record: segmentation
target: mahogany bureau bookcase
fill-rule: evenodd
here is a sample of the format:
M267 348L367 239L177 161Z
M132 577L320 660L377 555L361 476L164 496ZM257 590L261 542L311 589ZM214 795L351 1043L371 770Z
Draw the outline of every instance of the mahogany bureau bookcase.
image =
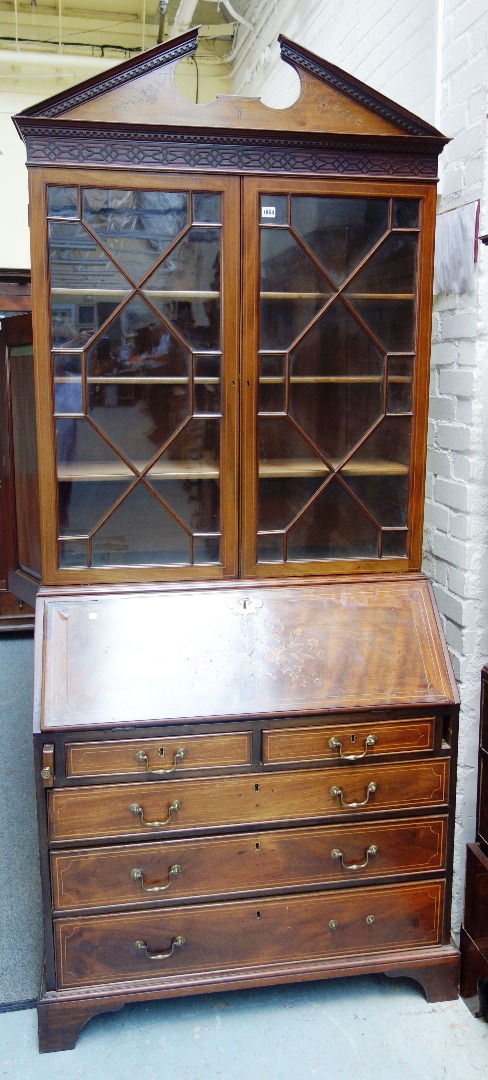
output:
M258 100L222 97L209 104L192 105L176 91L175 65L197 48L197 31L190 31L15 117L27 149L30 190L43 583L36 608L35 747L45 924L45 969L39 1004L40 1049L67 1049L90 1016L132 1002L192 993L377 972L413 977L433 1001L458 994L459 954L449 939L458 697L431 588L420 572L437 160L446 139L431 126L293 42L280 38L282 58L300 74L300 95L288 109L270 109Z

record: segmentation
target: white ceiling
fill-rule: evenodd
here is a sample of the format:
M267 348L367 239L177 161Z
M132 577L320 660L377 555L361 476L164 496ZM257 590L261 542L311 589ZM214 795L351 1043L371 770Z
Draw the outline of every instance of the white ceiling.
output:
M100 56L117 61L168 38L195 25L202 25L201 37L207 41L224 41L226 50L230 50L235 30L247 9L253 6L252 0L171 0L106 0L99 4L93 0L0 0L0 51L63 53L73 55Z

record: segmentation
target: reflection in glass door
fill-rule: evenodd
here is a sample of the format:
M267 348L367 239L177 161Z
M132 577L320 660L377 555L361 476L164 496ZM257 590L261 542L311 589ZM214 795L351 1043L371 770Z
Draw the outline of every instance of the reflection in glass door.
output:
M261 195L259 264L260 272L258 432L259 483L257 502L257 562L263 564L408 556L408 515L412 430L413 389L420 201L415 199L294 195Z
M223 565L221 457L223 396L222 195L212 190L141 190L49 185L49 247L58 505L59 566L64 569L75 567L151 566L165 568Z

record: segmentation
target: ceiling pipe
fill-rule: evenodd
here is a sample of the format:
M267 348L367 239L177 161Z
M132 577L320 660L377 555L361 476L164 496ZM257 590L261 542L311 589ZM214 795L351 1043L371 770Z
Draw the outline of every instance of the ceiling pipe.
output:
M181 0L173 25L171 36L173 37L191 28L194 14L199 0ZM210 1L226 8L232 19L239 24L244 26L249 31L253 31L253 25L236 11L232 4L231 0L210 0Z
M231 3L230 0L211 0L211 2L215 2L224 6L227 10L231 16L231 18L247 28L248 30L252 30L253 28L252 24L237 12L236 12Z
M100 57L66 53L51 52L36 52L20 49L16 50L8 49L0 49L0 69L7 65L28 65L34 67L48 67L52 70L57 70L62 67L83 70L103 71L120 63L120 57L108 59Z
M158 45L162 43L164 39L165 19L168 7L168 0L160 0L159 5L159 23L157 41Z
M181 0L175 16L170 37L174 37L182 33L191 28L194 13L197 6L198 0Z

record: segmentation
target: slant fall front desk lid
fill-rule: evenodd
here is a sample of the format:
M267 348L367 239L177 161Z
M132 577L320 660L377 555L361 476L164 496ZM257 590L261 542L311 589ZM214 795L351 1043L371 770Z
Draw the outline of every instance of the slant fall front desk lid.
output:
M307 714L343 710L457 703L456 689L428 581L420 575L385 580L353 579L279 585L246 582L229 585L163 587L145 592L46 593L37 600L36 695L37 724L44 730L140 723Z

